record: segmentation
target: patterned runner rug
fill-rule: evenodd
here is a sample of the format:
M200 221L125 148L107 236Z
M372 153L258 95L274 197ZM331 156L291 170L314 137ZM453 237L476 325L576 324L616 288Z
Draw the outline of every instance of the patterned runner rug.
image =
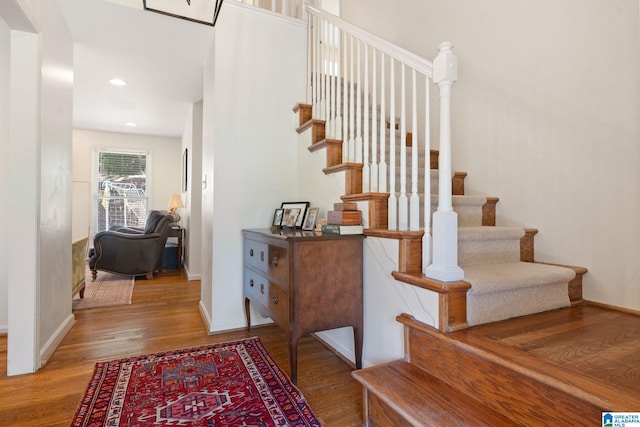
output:
M135 281L133 277L120 275L99 271L95 282L91 282L91 272L87 268L85 287L84 298L80 298L79 294L75 295L72 301L72 310L80 310L92 308L131 304L131 300Z
M193 348L133 357L119 360L97 363L92 379L70 426L316 426L321 426L300 391L292 384L286 375L275 363L258 338L254 338Z

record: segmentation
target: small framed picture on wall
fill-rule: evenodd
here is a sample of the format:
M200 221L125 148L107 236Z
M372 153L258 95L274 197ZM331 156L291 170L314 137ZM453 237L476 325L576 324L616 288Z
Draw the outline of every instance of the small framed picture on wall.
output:
M182 160L182 192L186 193L188 188L188 169L187 171L188 165L188 150L189 149L185 148L183 153Z

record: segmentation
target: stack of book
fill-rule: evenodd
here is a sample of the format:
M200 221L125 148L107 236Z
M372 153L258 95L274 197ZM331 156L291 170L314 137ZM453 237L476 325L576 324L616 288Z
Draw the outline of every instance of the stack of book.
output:
M362 224L362 212L358 210L356 203L334 203L334 210L328 211L327 220L327 224L322 225L322 232L328 234L339 234L343 235L356 234L363 234L364 228Z

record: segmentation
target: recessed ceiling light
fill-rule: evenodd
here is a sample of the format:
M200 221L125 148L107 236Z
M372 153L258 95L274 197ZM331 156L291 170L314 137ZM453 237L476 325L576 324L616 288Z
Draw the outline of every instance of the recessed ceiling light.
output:
M126 86L127 84L127 82L123 80L118 78L115 78L110 80L110 83L115 86Z
M126 126L131 127L135 127L137 126L136 123L130 122L125 123Z

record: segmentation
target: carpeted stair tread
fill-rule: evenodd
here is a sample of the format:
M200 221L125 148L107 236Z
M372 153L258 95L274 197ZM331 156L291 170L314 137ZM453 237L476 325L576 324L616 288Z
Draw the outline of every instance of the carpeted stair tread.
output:
M464 269L465 275L464 280L469 282L472 286L467 294L477 294L497 292L512 289L519 289L538 286L553 283L568 282L575 277L575 271L567 268L546 264L522 262L509 263L477 265L466 266Z
M568 290L569 283L575 276L575 271L571 269L552 265L514 261L515 262L485 263L462 266L465 274L464 280L470 283L471 287L467 293L467 322L469 326L477 325L569 306L570 302Z

